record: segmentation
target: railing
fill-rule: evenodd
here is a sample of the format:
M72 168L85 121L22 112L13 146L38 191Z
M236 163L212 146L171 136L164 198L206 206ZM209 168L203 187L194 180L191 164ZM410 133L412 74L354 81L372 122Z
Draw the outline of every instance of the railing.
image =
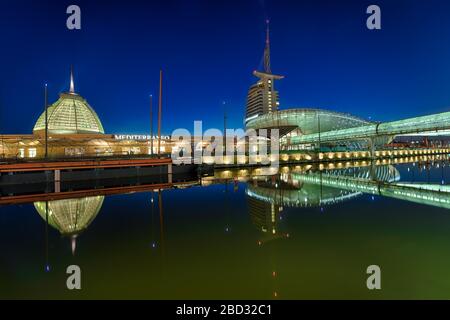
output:
M167 159L172 156L169 154L154 155L142 154L134 154L115 153L106 155L102 154L85 154L69 156L68 155L62 156L53 156L51 155L47 157L39 156L41 157L20 157L16 155L15 157L0 157L0 164L19 163L29 163L47 161L55 162L74 161L87 161L94 160L98 161L107 160L113 160L136 159Z

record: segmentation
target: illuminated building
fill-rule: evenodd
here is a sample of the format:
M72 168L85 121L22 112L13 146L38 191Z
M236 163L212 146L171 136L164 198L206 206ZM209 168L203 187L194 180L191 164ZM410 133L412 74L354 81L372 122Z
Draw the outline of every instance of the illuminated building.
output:
M281 150L312 150L321 151L370 150L372 157L377 147L389 144L396 136L421 134L446 135L450 134L450 112L431 115L383 123L368 121L349 114L336 112L314 108L291 108L283 110L279 110L278 92L274 90L274 81L284 77L271 74L270 64L270 51L269 28L267 34L266 46L264 54L264 72L255 71L254 75L261 79L255 85L250 86L247 102L245 120L246 129L260 130L265 129L279 129L280 145Z
M269 26L267 22L267 27L266 44L264 52L264 72L256 71L252 73L259 78L256 84L252 85L249 90L247 98L246 113L246 117L245 122L255 119L261 115L274 112L278 110L279 102L279 98L278 91L275 90L275 80L279 80L284 78L283 76L275 75L271 73L270 56L270 39Z
M72 87L70 93L62 93L57 101L53 105L49 106L47 111L48 115L48 134L104 134L104 130L100 120L96 113L84 98L74 92ZM38 119L33 130L34 134L45 133L45 110Z
M75 92L73 73L71 73L69 92L61 93L59 99L47 108L47 118L48 138L47 143L48 157L52 158L59 157L79 157L125 155L141 155L158 154L157 143L153 142L153 153L151 149L151 141L159 138L146 135L106 134L100 119L96 112L82 96ZM0 158L43 158L45 154L45 116L46 112L44 110L37 120L32 134L6 135L0 135ZM170 137L165 136L161 138L161 153L171 153Z

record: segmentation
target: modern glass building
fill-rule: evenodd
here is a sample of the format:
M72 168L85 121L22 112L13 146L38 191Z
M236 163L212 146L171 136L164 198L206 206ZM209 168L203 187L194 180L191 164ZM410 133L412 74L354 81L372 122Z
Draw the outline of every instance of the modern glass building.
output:
M247 130L275 129L279 130L280 144L280 150L288 150L342 151L370 150L373 155L376 148L389 144L397 135L419 135L424 133L438 135L442 134L448 135L450 127L450 112L443 113L383 123L368 121L349 114L314 108L292 108L284 110L279 110L279 94L274 88L274 82L284 77L272 74L270 64L270 51L269 28L267 28L267 37L264 55L264 72L255 71L254 75L258 77L259 81L250 87L247 100L246 113L244 122Z
M103 134L105 133L101 122L97 114L84 98L75 93L62 93L57 101L53 105L49 106L47 111L48 123L48 134L78 134L82 133L87 134L91 133L98 134ZM45 110L38 119L33 130L33 133L40 133L45 131Z
M151 140L158 140L150 135L106 134L100 118L95 111L81 95L75 92L73 73L71 72L69 92L61 93L59 99L42 112L34 126L32 134L8 135L0 135L0 158L44 158L46 148L48 158L71 157L89 157L123 155L143 155L158 154L157 141L153 141L153 151ZM161 153L171 152L170 137L161 137ZM46 115L48 132L46 142L46 119Z
M73 72L71 69L70 84L70 89L68 93L62 93L59 99L45 110L38 119L33 130L33 134L45 132L47 121L47 130L49 134L87 134L91 133L96 134L104 134L104 130L99 118L91 106L87 102L85 99L75 92L75 88L74 81Z
M264 52L264 72L256 71L252 73L259 78L256 84L252 85L248 91L246 109L245 123L261 115L274 112L278 110L279 102L279 96L278 91L275 90L275 80L279 80L285 78L282 76L272 74L270 62L270 39L269 26L267 23L267 29L266 44Z

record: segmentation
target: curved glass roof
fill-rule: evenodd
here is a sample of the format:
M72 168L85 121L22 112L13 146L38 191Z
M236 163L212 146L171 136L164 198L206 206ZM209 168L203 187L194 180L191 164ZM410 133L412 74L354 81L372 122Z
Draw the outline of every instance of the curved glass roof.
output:
M101 208L104 200L104 196L97 196L93 197L79 198L50 201L48 203L48 221L51 226L58 230L64 235L75 235L80 233L88 227L91 222L95 219ZM35 202L34 205L40 216L45 220L46 218L46 202Z
M370 122L349 114L342 113L319 109L307 108L296 108L292 109L287 109L262 115L252 120L247 123L247 129L280 128L284 127L292 129L299 128L303 134L313 134L319 132L319 127L321 132L336 130L346 128L356 127L370 124Z
M343 128L321 133L320 138L322 142L338 141L356 139L366 139L371 137L390 136L413 134L418 134L426 132L436 132L450 130L450 111L441 113L395 121L376 124L369 124L351 128ZM310 143L319 139L318 133L313 133L313 132L303 136L294 137L292 140L293 143Z
M52 105L48 107L48 129L49 133L58 134L96 133L104 133L104 130L100 120L96 113L83 97L74 93L63 93L57 101ZM45 130L45 112L43 112L36 122L33 132Z

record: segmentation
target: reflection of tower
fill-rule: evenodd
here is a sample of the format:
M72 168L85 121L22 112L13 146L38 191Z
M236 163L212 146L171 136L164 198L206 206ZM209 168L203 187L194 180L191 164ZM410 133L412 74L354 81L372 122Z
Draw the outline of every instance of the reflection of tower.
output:
M276 225L276 219L279 213L279 209L275 204L262 201L248 196L247 201L249 211L253 224L260 230L265 233L276 234L277 230Z
M261 231L263 236L261 240L260 239L260 244L264 243L280 238L284 238L288 236L287 234L280 232L278 227L278 223L280 219L280 215L282 208L277 204L273 202L267 202L257 198L251 196L247 194L247 205L249 214L251 218L253 224Z
M72 253L75 254L76 244L76 238L86 229L95 218L99 212L104 200L104 196L97 196L93 197L59 200L44 202L35 202L34 205L39 214L44 220L48 221L48 224L59 231L63 235L71 238Z
M252 196L247 193L247 203L248 209L252 222L262 233L262 238L258 241L258 245L264 244L276 239L289 237L289 235L279 232L278 223L282 209L282 208L273 202L267 202ZM278 276L277 267L277 259L274 258L276 247L268 246L266 253L268 260L269 269L266 276L270 275L272 288L272 297L277 298L279 293L278 290L277 280ZM258 181L254 180L255 188L257 188ZM275 185L277 186L278 180Z
M264 53L264 72L256 71L252 73L259 78L258 82L250 87L247 98L246 112L245 119L245 123L263 114L270 113L278 110L279 103L278 100L278 93L274 87L274 81L285 78L282 76L272 74L270 59L270 38L269 21L267 21L267 26L266 43Z

